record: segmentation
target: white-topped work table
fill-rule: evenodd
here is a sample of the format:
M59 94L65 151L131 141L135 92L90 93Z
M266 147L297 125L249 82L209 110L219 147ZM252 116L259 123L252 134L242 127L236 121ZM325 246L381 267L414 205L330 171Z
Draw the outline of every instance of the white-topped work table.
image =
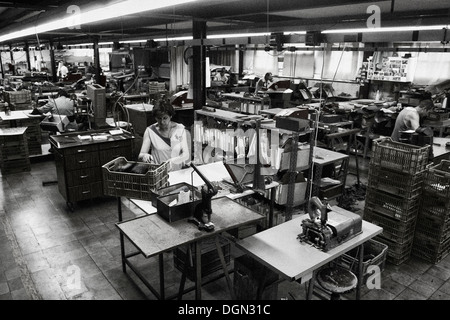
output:
M122 222L121 199L118 199L119 209L119 223L116 224L121 233L122 266L125 273L127 265L131 268L158 299L166 299L164 287L163 253L184 245L194 244L196 253L201 251L198 247L201 241L208 237L215 237L224 232L244 225L256 223L265 217L260 214L232 200L233 198L252 193L252 190L246 190L242 194L228 194L220 195L212 200L212 220L216 228L211 232L199 231L197 227L183 219L175 222L169 223L157 214L157 209L152 205L151 201L135 199L129 200L142 210L144 215ZM160 288L158 293L153 287L141 274L139 270L130 262L129 258L141 253L146 258L159 256ZM223 163L221 161L198 166L197 168L210 182L221 181L225 179L230 180L230 176ZM169 173L169 182L171 186L180 183L189 183L196 187L200 186L205 183L191 167ZM195 260L196 272L196 298L201 299L200 255ZM126 254L124 250L123 236L127 237L139 251L135 253ZM264 186L268 190L274 190L279 185L276 181ZM272 226L273 216L273 208L271 208L268 225ZM216 240L216 246L220 256L223 255ZM222 262L226 278L227 276L226 266ZM180 289L178 295L182 295L185 289Z
M433 163L435 164L439 164L441 160L450 160L450 147L446 147L446 142L450 142L450 138L437 137L433 137L433 144L432 148L433 152Z
M0 112L0 119L3 121L8 121L10 122L10 126L13 127L17 126L16 121L19 120L23 120L27 119L32 118L32 115L28 115L29 113L28 111L18 110L15 111L10 111L10 114L8 115L7 116L5 112Z
M132 269L157 298L162 299L166 299L165 292L163 258L163 253L170 251L178 247L191 244L195 246L194 252L196 253L194 266L195 274L195 281L196 299L201 299L201 287L202 283L201 270L201 241L211 237L216 237L216 245L229 286L233 297L231 285L226 265L223 259L223 253L218 242L217 236L226 231L237 228L244 225L258 222L264 217L256 212L226 197L212 199L211 205L214 216L214 230L210 232L203 231L199 231L197 227L183 219L170 223L157 214L141 216L133 219L117 223L116 225L119 229L122 235L128 238L139 251L126 255L123 243L121 243L122 261L122 267L124 272L126 272L126 264ZM142 254L146 258L159 256L160 289L158 293L131 262L129 258L138 254ZM185 292L184 287L184 279L180 285L179 298Z
M303 283L310 280L314 281L314 274L315 270L337 258L355 247L360 246L359 253L359 260L361 264L363 254L363 243L369 240L382 232L382 228L363 220L362 223L362 233L332 249L327 252L324 252L317 248L305 243L300 242L296 237L302 232L301 221L310 216L305 214L286 222L243 239L237 241L236 246L245 253L249 255L281 276L285 280ZM356 298L360 299L360 290L362 275L362 264L359 265L358 285L356 294ZM312 292L313 282L310 282L310 289L307 298L311 298ZM337 211L341 209L335 206L331 209Z

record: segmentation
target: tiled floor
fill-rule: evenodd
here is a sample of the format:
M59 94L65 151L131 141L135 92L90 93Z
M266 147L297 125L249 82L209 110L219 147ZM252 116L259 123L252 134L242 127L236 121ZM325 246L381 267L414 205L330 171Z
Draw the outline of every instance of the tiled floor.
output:
M132 271L123 273L121 268L119 234L115 224L117 220L117 203L115 199L105 198L76 203L74 213L69 210L56 185L42 186L43 181L57 180L54 161L34 161L29 172L0 176L0 299L7 300L126 300L155 299L154 295L145 287ZM450 255L434 265L413 257L398 267L387 263L381 277L381 289L369 289L363 286L362 299L369 300L401 300L450 299ZM225 279L222 278L203 287L203 300L231 300ZM278 285L278 299L304 299L305 286L295 283L283 282ZM171 253L165 254L167 294L177 293L180 272L174 267ZM146 260L137 255L136 261L150 281L157 287L158 283L157 268L159 262L155 259ZM133 217L140 212L126 201L123 210L124 218ZM360 174L362 183L367 182L367 161L362 162L360 157ZM356 176L350 175L347 181L348 186L354 184ZM191 292L184 295L183 299L189 300L196 298ZM356 207L363 208L365 201L357 202ZM232 256L241 254L232 248ZM349 293L345 298L353 297Z

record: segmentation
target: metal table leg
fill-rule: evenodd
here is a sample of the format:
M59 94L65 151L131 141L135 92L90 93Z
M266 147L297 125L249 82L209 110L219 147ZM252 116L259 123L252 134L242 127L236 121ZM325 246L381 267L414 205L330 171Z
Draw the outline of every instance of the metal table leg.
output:
M201 272L201 241L196 241L194 245L195 249L195 262L194 266L195 270L195 294L196 300L201 300L202 293L201 292L202 279Z
M360 300L361 294L361 289L363 277L363 266L364 248L364 244L361 244L359 247L358 267L358 275L357 273L358 282L356 290L356 300Z

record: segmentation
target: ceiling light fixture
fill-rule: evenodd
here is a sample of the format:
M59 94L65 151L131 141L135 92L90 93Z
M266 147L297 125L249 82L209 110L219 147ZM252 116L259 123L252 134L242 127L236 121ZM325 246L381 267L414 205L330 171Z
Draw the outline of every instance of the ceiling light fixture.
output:
M230 38L249 37L266 36L270 36L270 33L240 33L238 34L223 34L211 35L207 36L207 39L213 39Z
M164 38L152 39L155 41L178 41L189 40L193 40L193 37L191 36L182 36L178 37L168 38Z
M0 36L0 42L6 41L22 37L46 32L61 29L65 27L69 28L81 25L119 17L137 13L183 4L201 0L176 0L154 1L128 0L97 9L90 10L78 15L75 19L73 15L68 15L61 19L54 21L31 27Z
M282 35L286 35L299 34L306 34L306 31L287 31L282 33L284 34Z
M391 27L369 28L365 28L343 29L327 30L320 32L324 34L349 33L366 33L389 32L393 32L414 31L437 30L443 29L447 27L446 25L437 25L433 26L413 26L395 27Z

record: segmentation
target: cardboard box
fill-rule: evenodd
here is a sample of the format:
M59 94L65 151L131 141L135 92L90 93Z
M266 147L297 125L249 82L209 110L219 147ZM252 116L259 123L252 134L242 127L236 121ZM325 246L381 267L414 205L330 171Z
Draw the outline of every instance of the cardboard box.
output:
M297 206L301 204L302 204L305 199L306 191L307 187L307 183L306 181L304 182L299 182L295 183L294 190L294 197L293 206ZM277 186L277 188L275 198L274 200L276 204L282 205L286 205L287 203L287 197L289 184L281 184Z
M309 120L291 117L277 116L276 119L276 128L288 130L298 132L309 130L310 126L309 124Z
M300 146L297 155L297 165L295 169L295 170L299 170L308 166L309 166L309 161L310 151L309 144L307 147L303 146ZM281 154L281 158L280 169L278 170L289 170L290 168L290 159L291 153L289 152L285 152Z

